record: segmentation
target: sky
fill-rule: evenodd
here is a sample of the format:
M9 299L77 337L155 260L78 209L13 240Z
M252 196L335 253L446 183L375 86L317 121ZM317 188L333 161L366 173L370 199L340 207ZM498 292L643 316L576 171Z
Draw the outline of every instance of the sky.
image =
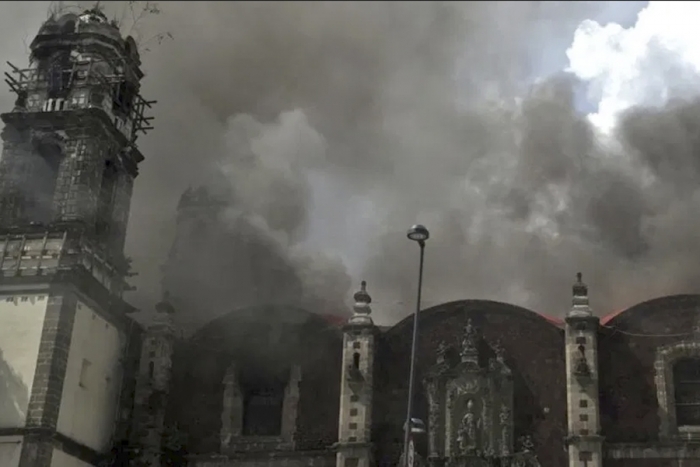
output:
M700 249L694 218L700 203L698 80L700 62L694 2L598 2L332 3L163 2L159 13L135 22L125 2L108 2L105 7L141 45L144 72L143 95L157 100L155 130L141 141L145 159L134 194L127 249L139 274L130 301L146 311L160 298L163 266L173 241L183 246L179 257L169 263L168 287L181 294L179 305L200 324L230 310L269 301L295 302L322 313L342 314L361 279L367 280L377 322L390 325L410 313L416 285L418 250L405 237L406 228L420 221L433 232L426 251L425 306L463 298L496 299L560 317L569 307L571 282L580 269L590 286L593 306L599 315L661 295L697 292L700 268L692 259ZM46 2L0 2L0 55L16 64L25 64L28 45L50 8ZM221 194L227 206L205 231L175 234L175 208L184 189L201 184ZM0 107L10 109L14 98L2 89ZM157 40L166 31L173 40Z

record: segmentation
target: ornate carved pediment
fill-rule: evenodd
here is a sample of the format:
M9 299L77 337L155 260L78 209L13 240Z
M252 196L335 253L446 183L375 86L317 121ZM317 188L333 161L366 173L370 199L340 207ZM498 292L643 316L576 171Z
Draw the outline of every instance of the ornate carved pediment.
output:
M474 324L469 320L458 342L451 346L443 342L438 346L435 366L430 369L424 381L429 403L429 427L428 432L429 458L434 465L461 466L493 465L510 466L512 461L523 458L522 453L515 455L513 435L513 390L512 373L506 362L505 350L498 342L490 344L485 341Z

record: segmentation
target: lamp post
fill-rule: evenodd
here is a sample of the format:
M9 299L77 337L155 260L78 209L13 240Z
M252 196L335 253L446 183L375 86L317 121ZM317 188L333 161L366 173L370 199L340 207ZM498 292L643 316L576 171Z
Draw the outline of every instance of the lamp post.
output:
M413 330L411 350L409 379L407 409L406 421L404 427L405 431L404 436L404 461L405 467L410 467L408 457L410 437L412 426L412 411L414 388L416 351L418 331L418 316L421 305L421 298L425 243L429 236L429 231L422 225L415 225L407 231L407 237L411 240L417 242L420 248L420 256L416 308L413 323Z

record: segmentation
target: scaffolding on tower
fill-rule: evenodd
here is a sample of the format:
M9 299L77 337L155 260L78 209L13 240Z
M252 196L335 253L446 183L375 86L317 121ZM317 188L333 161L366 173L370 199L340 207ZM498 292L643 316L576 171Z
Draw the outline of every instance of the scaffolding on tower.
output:
M17 97L16 111L2 115L4 121L20 118L26 119L29 113L41 118L33 119L33 128L41 129L43 125L47 129L54 128L59 121L64 131L73 138L79 138L94 134L95 129L110 132L122 146L132 152L136 163L144 159L136 147L136 142L139 134L145 135L153 129L152 122L155 118L147 113L156 102L144 99L140 94L136 85L129 85L124 74L120 73L105 74L94 65L105 62L108 69L114 70L114 65L106 61L91 61L74 61L70 70L61 70L69 76L61 98L38 99L39 94L44 93L47 85L42 75L46 71L33 68L21 69L8 61L11 72L4 72L5 82ZM103 125L95 126L94 109L100 109L104 111ZM126 133L119 128L120 120L131 127ZM123 105L126 98L128 105ZM83 93L73 92L83 90Z

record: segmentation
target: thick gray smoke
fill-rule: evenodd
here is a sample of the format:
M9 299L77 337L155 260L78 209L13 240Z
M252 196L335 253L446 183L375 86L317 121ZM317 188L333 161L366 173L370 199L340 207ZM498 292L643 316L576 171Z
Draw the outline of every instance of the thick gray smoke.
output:
M699 104L681 101L659 110L632 110L614 137L601 138L575 107L578 82L562 73L531 83L548 54L564 52L579 21L601 14L603 2L326 3L168 2L132 32L141 38L146 76L143 92L158 101L156 128L143 142L144 162L134 198L128 248L141 275L134 300L143 307L158 299L161 269L174 235L174 213L180 194L189 186L209 186L227 201L206 226L194 222L190 241L182 240L173 282L199 323L235 307L267 301L295 301L326 313L337 313L355 283L367 279L380 321L393 321L411 311L416 284L418 251L405 237L405 228L418 221L427 225L433 233L427 248L424 296L428 305L460 298L486 298L508 301L557 316L568 308L571 281L579 269L590 286L594 306L602 313L662 294L696 291L700 266L693 258L700 248L693 215L698 208ZM5 33L3 50L14 40L13 56L20 54L22 32ZM0 9L41 9L40 4L2 3ZM164 31L175 37L165 42L149 39ZM120 16L123 6L111 1L106 7ZM33 34L39 23L26 25Z

